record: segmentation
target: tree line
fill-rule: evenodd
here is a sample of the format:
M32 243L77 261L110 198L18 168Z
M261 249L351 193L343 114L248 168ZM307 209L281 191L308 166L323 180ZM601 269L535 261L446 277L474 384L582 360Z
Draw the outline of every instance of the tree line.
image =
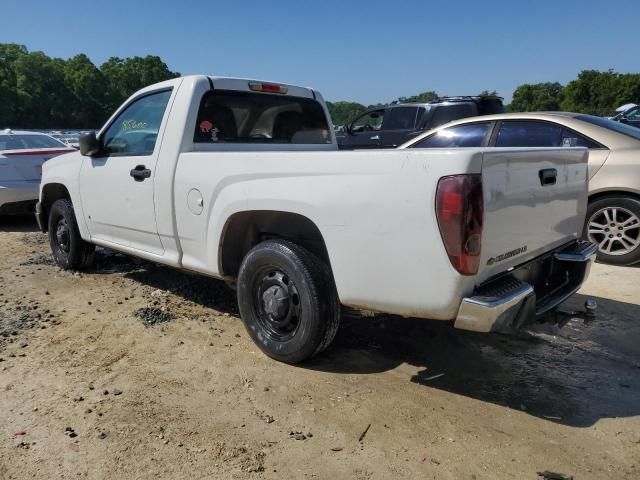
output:
M514 92L512 101L509 107L511 111L566 111L584 113L602 116L611 116L616 108L627 103L640 103L640 74L623 74L609 70L604 72L595 70L583 70L576 79L563 86L557 82L553 82L520 85Z
M0 127L48 129L53 128L82 129L99 127L126 98L144 86L179 76L178 72L171 71L159 56L121 58L112 57L98 67L85 55L79 54L67 60L49 57L40 51L29 52L25 46L14 44L0 44ZM620 105L631 102L640 103L640 74L624 74L610 71L583 70L576 79L565 85L553 82L520 85L515 89L511 104L506 107L510 111L570 111L604 116L609 115ZM367 108L384 105L368 105L347 101L327 102L334 124L342 125ZM434 91L426 91L410 97L400 97L393 102L402 103L432 101L440 96ZM484 90L480 95L497 94Z
M150 84L179 76L179 72L172 72L158 56L122 58L112 57L98 67L85 54L79 54L67 60L49 57L40 51L29 52L25 46L14 44L0 44L0 127L36 129L61 128L70 129L96 128L102 125L118 106L135 91Z

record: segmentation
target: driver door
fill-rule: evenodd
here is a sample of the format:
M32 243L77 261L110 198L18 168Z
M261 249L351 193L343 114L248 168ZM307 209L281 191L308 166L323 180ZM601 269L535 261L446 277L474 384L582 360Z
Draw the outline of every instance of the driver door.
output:
M385 109L378 109L380 110L369 111L358 117L351 123L349 130L351 144L355 149L362 148L380 148L381 142L381 131L385 114Z
M103 152L93 157L84 157L80 175L80 189L83 211L92 238L161 256L164 252L156 224L154 200L154 174L160 148L160 134L164 126L167 108L172 91L166 89L138 97L127 105L99 137Z

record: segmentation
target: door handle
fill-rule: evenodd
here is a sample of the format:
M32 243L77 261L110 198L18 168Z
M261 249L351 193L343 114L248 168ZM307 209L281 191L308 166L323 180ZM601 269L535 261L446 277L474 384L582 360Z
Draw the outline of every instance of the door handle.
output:
M137 165L135 168L130 171L130 176L134 178L135 181L140 182L145 180L143 179L149 178L151 175L151 170L146 168L146 166L142 165Z
M379 135L376 135L369 138L372 140L380 140L380 139Z
M557 174L557 170L554 168L547 169L540 169L539 174L540 182L541 186L547 186L556 184Z

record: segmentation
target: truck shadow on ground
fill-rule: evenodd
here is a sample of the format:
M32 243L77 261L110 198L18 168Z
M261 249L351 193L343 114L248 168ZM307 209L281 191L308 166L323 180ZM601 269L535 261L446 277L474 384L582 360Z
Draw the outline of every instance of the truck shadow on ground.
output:
M597 297L600 306L599 319L587 327L581 321L572 321L562 331L552 326L542 325L517 336L490 335L454 330L449 323L383 316L374 318L345 319L333 347L325 354L302 367L328 372L360 374L376 373L392 369L405 362L422 369L410 379L414 383L523 411L540 418L575 427L589 427L602 418L629 417L640 414L640 306ZM576 295L567 308L573 309L585 302L584 296Z
M154 288L166 291L181 298L186 301L217 310L219 312L238 316L238 311L235 292L226 285L223 281L195 274L191 274L168 267L135 260L143 268L133 268L125 274L125 277ZM115 254L126 259L131 258L119 254ZM112 264L113 260L109 260L104 264ZM129 268L126 263L123 268Z
M599 304L598 319L589 326L574 319L563 329L548 325L540 325L516 336L478 334L456 330L449 323L380 315L372 318L345 315L334 344L325 353L299 367L339 374L368 374L388 371L406 363L420 370L409 379L413 383L520 410L537 417L574 427L589 427L602 418L640 416L640 306L603 298L596 298ZM182 272L166 267L144 262L126 273L126 277L151 287L168 291L184 300L237 316L235 293L221 281ZM587 297L575 295L564 306L565 310L578 309Z
M0 232L34 232L39 231L35 218L33 214L27 214L23 215L10 215L0 216Z

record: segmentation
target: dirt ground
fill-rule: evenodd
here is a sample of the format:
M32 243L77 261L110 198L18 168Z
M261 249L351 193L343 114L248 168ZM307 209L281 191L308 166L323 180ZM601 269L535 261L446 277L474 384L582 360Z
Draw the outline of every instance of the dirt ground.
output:
M567 308L577 307L589 296L600 302L598 319L588 326L574 319L562 331L545 325L516 337L458 332L445 323L384 317L344 319L334 345L316 360L298 367L281 364L266 358L249 339L238 316L233 292L221 283L100 250L96 269L82 274L61 271L50 262L48 242L29 219L0 219L0 479L57 478L122 479L146 478L297 479L538 479L537 471L560 472L578 479L640 479L640 269L595 265L590 280Z

